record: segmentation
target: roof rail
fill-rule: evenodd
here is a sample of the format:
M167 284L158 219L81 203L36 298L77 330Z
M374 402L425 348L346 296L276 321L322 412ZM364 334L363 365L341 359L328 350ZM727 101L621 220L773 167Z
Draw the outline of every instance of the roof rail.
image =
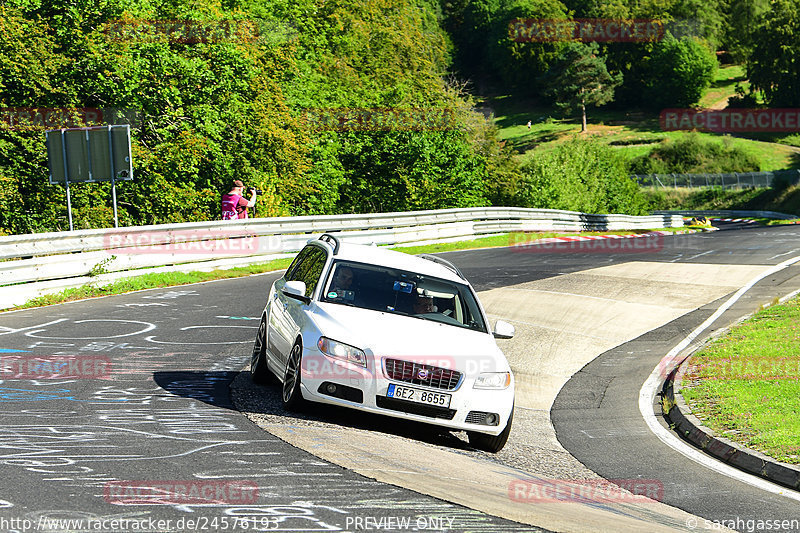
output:
M466 281L466 278L460 270L454 265L450 262L440 257L434 255L428 254L421 254L417 256L442 265L452 271L456 274L461 278Z
M337 237L333 235L328 233L324 233L324 234L320 236L318 240L320 240L324 242L333 243L333 255L338 255L339 248L341 243Z

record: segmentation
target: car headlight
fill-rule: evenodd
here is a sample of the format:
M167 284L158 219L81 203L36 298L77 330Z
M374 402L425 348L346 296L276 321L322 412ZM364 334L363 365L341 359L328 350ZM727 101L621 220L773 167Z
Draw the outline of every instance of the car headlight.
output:
M334 358L340 359L366 367L366 354L361 350L352 346L324 337L320 337L318 344L319 350L324 354Z
M479 389L505 389L511 384L511 372L484 372L477 377L473 387Z

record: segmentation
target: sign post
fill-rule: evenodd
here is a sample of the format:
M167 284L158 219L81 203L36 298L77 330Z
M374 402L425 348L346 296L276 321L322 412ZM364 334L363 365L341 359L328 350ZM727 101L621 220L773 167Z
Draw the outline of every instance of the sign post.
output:
M113 205L114 215L115 228L119 227L118 218L117 202L116 191L116 185L114 164L113 147L113 141L112 136L111 125L108 125L108 137L109 159L111 167L112 185L112 201Z
M71 208L70 192L69 187L68 172L66 144L64 134L64 130L61 130L61 140L62 154L64 169L64 179L66 188L66 192L68 211L68 216L70 231L73 231L73 222ZM51 184L52 182L52 174L51 176Z
M73 228L69 183L111 181L115 228L119 226L116 191L116 181L133 179L129 125L107 125L105 126L52 130L46 131L46 141L48 156L49 178L51 184L64 183L66 188L69 222L71 232Z

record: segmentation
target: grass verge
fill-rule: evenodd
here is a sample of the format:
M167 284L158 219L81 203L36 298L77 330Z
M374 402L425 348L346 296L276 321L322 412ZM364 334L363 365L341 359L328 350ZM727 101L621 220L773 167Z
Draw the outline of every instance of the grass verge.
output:
M642 191L652 210L672 210L676 209L691 210L761 210L774 211L793 215L800 214L800 185L792 185L787 187L775 189L769 188L758 189L724 190L720 188L689 189L683 188L676 189L666 188L643 188Z
M735 326L725 335L715 340L693 356L683 382L681 393L696 416L717 434L786 463L800 464L800 343L800 298L760 310L753 318Z
M80 287L70 288L60 292L35 298L19 306L9 309L11 310L45 306L88 298L125 293L140 290L182 285L207 281L240 277L287 268L292 258L275 260L268 262L222 270L222 269L206 272L194 271L185 273L180 272L153 273L122 279L102 286L91 283Z
M286 258L236 268L215 270L207 272L194 271L186 273L179 272L151 273L119 280L106 285L97 285L93 283L32 299L24 304L4 310L14 310L38 307L95 297L119 294L140 290L183 285L214 280L234 278L284 269L288 267L292 259ZM635 234L654 230L560 233L549 232L514 234L503 234L463 241L404 247L393 247L392 249L410 254L433 253L481 248L498 247L544 238L571 235ZM678 231L684 228L664 228L665 231Z

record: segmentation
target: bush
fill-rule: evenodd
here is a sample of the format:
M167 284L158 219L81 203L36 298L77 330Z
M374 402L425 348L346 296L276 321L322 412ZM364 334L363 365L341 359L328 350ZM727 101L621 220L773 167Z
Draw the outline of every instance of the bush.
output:
M675 141L665 140L648 154L635 158L631 162L631 173L636 174L697 173L744 172L759 171L759 163L758 159L741 148L732 145L730 139L726 137L721 143L709 140L705 141L696 132L692 132Z
M646 87L644 92L646 104L655 108L688 107L698 102L713 80L717 69L717 61L714 53L695 39L685 37L680 40L671 38L656 44L647 69Z
M594 140L584 140L576 137L552 151L536 156L522 167L523 173L515 199L517 204L524 207L560 209L592 213L623 213L637 215L646 213L646 203L637 184L630 177L627 163L623 157L611 147Z

